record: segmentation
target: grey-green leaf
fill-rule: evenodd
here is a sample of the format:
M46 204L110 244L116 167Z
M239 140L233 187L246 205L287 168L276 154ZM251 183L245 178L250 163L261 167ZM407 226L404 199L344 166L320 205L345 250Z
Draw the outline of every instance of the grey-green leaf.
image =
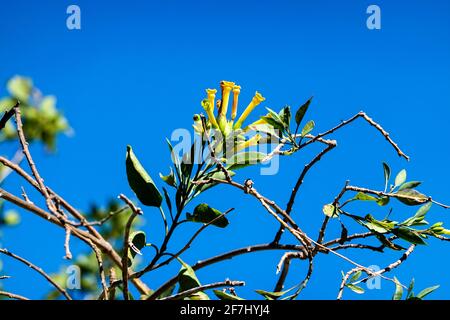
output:
M161 173L159 174L161 179L169 185L169 186L176 187L176 179L172 168L170 168L170 173L167 175L162 175Z
M147 172L143 167L135 155L131 147L132 146L127 146L126 165L126 171L129 184L131 188L134 192L141 203L148 206L160 207L162 202L162 197L150 176Z
M402 286L396 277L394 277L395 286L395 290L394 295L393 294L392 300L401 300L403 295L403 288Z
M225 228L229 223L228 219L218 210L213 208L206 204L202 203L195 207L193 214L186 213L186 218L188 221L204 223L209 223L213 221L211 224L221 228Z
M423 299L426 296L434 291L440 287L441 286L437 285L435 286L434 286L427 288L423 290L419 293L418 293L416 297L419 299Z
M402 169L397 175L395 179L395 187L397 187L401 185L405 182L407 177L407 173L405 169Z
M413 244L424 245L426 245L426 243L416 230L401 226L392 230L392 233L400 238L405 240Z
M379 200L379 199L373 196L360 192L358 192L354 198L355 200L368 201L375 201Z
M233 301L242 300L246 300L242 298L228 293L224 292L220 290L213 290L213 291L217 298L218 298L221 300L229 300Z
M231 170L234 170L242 168L247 166L256 164L261 162L267 155L263 153L259 152L252 151L248 151L246 152L242 152L234 155L229 159L227 161L227 168Z
M289 290L288 291L276 292L271 292L263 290L255 290L255 292L259 294L265 298L265 299L270 300L275 300L281 297L286 294Z
M423 204L428 201L428 197L414 189L404 189L399 191L395 193L401 197L397 197L398 200L403 203L410 206L418 205Z
M312 120L306 123L306 124L303 128L301 132L301 137L305 137L308 134L313 130L315 126L315 122Z
M383 161L383 166L385 182L385 192L387 189L388 183L390 179L391 174L391 170L388 164L384 162Z
M351 284L346 284L346 288L347 287L353 291L354 292L358 294L362 294L364 293L364 289L358 286Z
M399 190L400 191L406 189L413 189L419 186L422 183L419 181L412 181L404 183L399 187L398 191Z

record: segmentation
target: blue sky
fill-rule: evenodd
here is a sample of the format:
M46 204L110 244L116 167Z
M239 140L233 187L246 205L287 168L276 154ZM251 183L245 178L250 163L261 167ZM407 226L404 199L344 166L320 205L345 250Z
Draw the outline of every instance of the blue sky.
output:
M44 93L54 94L75 131L75 136L60 138L57 155L50 156L36 146L33 151L46 182L78 207L85 210L91 202L103 203L122 192L132 194L127 185L124 166L125 146L130 143L150 173L156 178L158 173L167 171L170 159L164 140L176 128L190 128L192 115L200 111L205 88L218 86L220 80L232 80L242 85L241 101L249 100L256 89L265 95L265 105L277 110L286 104L296 107L312 95L316 97L306 118L316 120L316 131L323 131L362 110L381 123L411 157L409 164L401 159L372 128L360 121L335 135L340 146L322 160L307 178L295 206L295 217L305 231L314 235L322 220L321 206L331 201L348 178L355 185L383 188L382 161L389 162L395 173L405 167L411 179L425 181L421 190L443 202L450 201L448 189L450 152L448 148L450 88L450 34L449 3L442 1L301 1L246 1L225 3L217 1L128 1L124 3L104 1L18 1L0 4L0 81L4 83L15 74L30 76ZM183 257L188 264L245 244L269 242L278 226L254 200L224 186L199 198L224 211L231 205L237 209L229 217L231 224L226 230L210 228ZM51 272L58 270L63 261L63 232L23 212L23 222L18 228L4 231L3 244ZM247 287L237 291L244 297L255 297L251 289L272 290L276 281L275 270L281 251L249 255L203 270L198 274L202 282L222 280L226 277L247 281ZM449 247L431 239L428 247L422 247L394 274L405 284L415 276L418 290L438 283L442 286L432 298L450 298ZM259 191L281 204L285 204L299 171L318 149L313 148L281 160L280 172L275 176L259 176L257 167L240 171L237 180L252 177ZM302 297L306 299L335 299L340 279L340 270L350 270L350 265L333 256L317 258L314 276ZM48 288L47 284L24 268L5 259L5 267L15 278L8 281L8 289L37 299ZM398 258L399 253L377 254L348 251L348 255L361 263L383 266ZM161 227L157 210L147 209L145 229L154 242L161 239ZM382 11L382 30L368 30L366 8L371 4L378 4ZM81 7L81 30L66 29L66 7L75 3ZM381 290L369 290L361 297L375 299L390 298L393 288L391 283L383 282ZM295 262L286 286L295 285L303 276L305 263ZM450 221L447 211L434 206L428 221ZM148 277L151 284L157 286L163 276L173 275L180 266L174 265L164 272ZM386 210L367 205L358 213L384 216ZM414 213L415 209L395 206L394 214L397 219ZM185 226L174 239L181 240L194 231L196 226ZM327 234L330 239L340 235L336 222ZM14 178L8 182L12 191L20 182ZM346 298L362 298L347 291ZM7 94L2 85L0 95Z

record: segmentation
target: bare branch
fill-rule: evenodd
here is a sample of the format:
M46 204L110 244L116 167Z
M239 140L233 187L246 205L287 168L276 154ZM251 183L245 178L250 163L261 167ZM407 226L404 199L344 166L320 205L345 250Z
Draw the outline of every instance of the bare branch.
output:
M409 157L403 153L396 143L391 139L389 133L386 131L377 123L372 119L365 113L362 111L347 120L343 121L338 125L328 130L323 133L317 135L300 146L300 149L318 140L318 139L328 135L345 126L357 119L362 118L367 121L370 125L374 126L386 139L389 142L399 155L409 161Z
M16 294L4 291L0 291L0 296L5 296L12 299L19 300L29 300L29 299L23 296Z
M67 300L72 300L72 299L66 290L65 290L59 285L46 273L39 267L38 267L29 261L11 252L4 248L0 248L0 253L4 254L14 259L19 261L37 272L42 276L53 286L66 297Z
M305 177L308 172L315 164L321 160L324 155L336 147L336 141L329 141L326 148L316 155L309 163L305 165L293 189L285 211L287 215L290 215L293 207L296 196L300 187L303 183ZM278 242L280 239L284 230L284 229L281 225L274 238L273 242Z

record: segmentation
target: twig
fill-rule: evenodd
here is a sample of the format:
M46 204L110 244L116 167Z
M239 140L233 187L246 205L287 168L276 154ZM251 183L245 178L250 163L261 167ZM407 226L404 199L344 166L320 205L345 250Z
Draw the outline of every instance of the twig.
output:
M168 264L172 261L177 258L184 252L189 249L192 244L197 237L209 226L223 217L235 209L231 208L219 215L207 223L202 225L179 251L166 260L154 266L151 270L147 270L146 268L141 271L137 273L136 277L138 277L138 278L145 273L152 270L155 270L163 266Z
M241 281L237 281L225 280L225 281L213 283L205 285L204 285L190 289L171 296L160 299L161 300L179 300L192 295L196 293L210 289L214 289L215 288L231 286L233 287L240 286L244 286L245 282Z
M34 162L28 147L28 142L27 142L24 134L22 122L21 117L21 113L20 109L17 104L14 108L17 127L17 131L22 150L26 158L31 170L34 177L46 201L47 206L50 211L58 217L58 214L55 206L51 199L46 187L45 186L42 178L40 175Z
M308 259L309 263L308 265L308 269L305 277L303 281L300 283L298 288L295 293L290 299L293 300L297 298L297 297L307 285L312 275L314 268L313 259L315 258L309 256Z
M4 254L14 259L19 261L37 272L41 275L52 285L60 292L65 296L67 300L72 300L72 299L66 290L65 290L59 285L46 273L39 267L38 267L29 261L11 252L4 248L0 248L0 253Z
M101 252L94 243L90 242L96 257L97 262L99 267L99 271L101 282L103 288L104 296L108 298L110 296L108 292L108 286L106 280L105 272L103 264L102 254Z
M293 207L296 196L300 187L303 183L305 177L309 170L328 152L335 148L337 144L336 141L329 141L326 148L316 155L309 163L305 165L292 191L285 211L287 215L290 215ZM277 243L280 239L284 230L284 229L281 225L273 241Z
M363 270L364 269L358 267L353 269L352 269L345 274L342 280L340 285L339 290L337 297L337 300L341 300L342 298L343 292L347 282L350 276L355 273Z
M381 246L377 246L379 247L369 245L361 244L355 244L351 243L353 244L346 244L340 245L330 248L332 250L352 249L366 249L378 252L383 252L383 247Z
M316 135L316 137L309 140L300 146L300 149L318 140L318 139L328 135L343 127L352 122L358 118L362 118L367 121L370 125L374 126L386 139L398 153L398 155L404 158L409 161L409 157L404 153L403 153L399 147L390 137L389 133L386 131L377 123L372 119L365 113L362 111L347 120L343 121L338 125L328 130L323 133Z
M23 296L16 294L4 291L0 291L0 296L5 296L12 299L21 300L29 300L29 299Z
M326 229L328 225L330 218L329 216L325 216L323 222L319 231L318 240L317 238L317 243L322 244L323 241L325 236ZM342 198L346 191L346 187L347 187L349 183L348 179L345 183L344 187L342 188L340 192L335 198L332 204L335 209L338 205L341 198ZM313 253L317 253L318 249L317 245Z
M65 259L70 260L72 259L72 255L70 249L70 241L71 231L69 227L66 227L65 230L65 240L64 244L65 250Z
M348 186L347 185L346 190L357 192L367 193L376 195L381 197L383 196L401 199L409 200L418 201L417 197L413 196L410 196L402 194L387 192L380 191L364 188L353 186ZM434 200L430 197L425 198L427 199L419 199L424 203L430 201L446 209L450 208L450 206L445 205Z
M129 300L128 287L128 282L129 272L128 261L129 241L130 231L134 220L138 215L142 215L143 212L140 208L136 207L134 203L130 200L123 194L119 194L119 199L123 200L130 208L133 211L127 222L125 229L124 239L123 244L122 267L122 272L123 292L124 300Z
M277 274L280 273L280 275L274 289L274 292L280 292L283 290L285 281L289 271L290 265L292 259L303 259L307 256L307 252L300 252L296 251L298 252L286 252L282 257L279 262L277 266Z

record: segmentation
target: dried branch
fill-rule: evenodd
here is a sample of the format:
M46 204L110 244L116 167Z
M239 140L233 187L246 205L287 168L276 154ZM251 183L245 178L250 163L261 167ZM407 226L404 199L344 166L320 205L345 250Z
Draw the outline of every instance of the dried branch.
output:
M290 215L293 207L296 196L301 185L303 184L305 176L314 165L321 160L324 155L336 147L337 144L336 141L327 141L327 147L315 156L309 163L305 165L293 189L285 211L287 215ZM284 231L284 229L281 225L274 238L273 242L279 242Z
M72 254L70 250L70 240L71 232L70 228L66 227L65 230L66 230L65 237L65 241L64 245L65 249L65 259L70 260L72 259Z
M274 289L274 292L281 292L284 288L284 284L286 280L289 271L290 265L292 259L303 259L307 256L307 252L286 252L282 257L279 262L277 266L277 274L280 273L280 275Z
M0 296L5 296L12 299L19 300L29 300L29 299L23 296L16 294L4 291L0 291Z
M355 273L363 270L364 269L358 267L353 269L352 269L345 274L342 280L340 285L339 290L337 297L337 300L341 300L345 286L350 276Z
M357 119L362 118L367 121L370 125L374 126L385 138L389 142L399 155L409 161L409 157L404 153L403 153L399 147L390 137L389 133L385 130L377 123L366 114L366 113L362 111L347 120L343 121L338 125L328 130L323 133L317 135L303 144L299 147L300 149L318 140L318 139L328 135L345 126Z
M105 296L106 297L110 297L108 290L108 286L106 280L105 272L103 264L102 253L94 243L90 242L91 247L92 247L96 257L97 262L99 267L99 271L101 282Z
M53 286L66 297L67 300L72 300L71 296L59 285L46 273L41 269L43 268L38 267L29 261L11 252L4 248L0 248L0 253L4 254L24 264L37 272L42 276Z

